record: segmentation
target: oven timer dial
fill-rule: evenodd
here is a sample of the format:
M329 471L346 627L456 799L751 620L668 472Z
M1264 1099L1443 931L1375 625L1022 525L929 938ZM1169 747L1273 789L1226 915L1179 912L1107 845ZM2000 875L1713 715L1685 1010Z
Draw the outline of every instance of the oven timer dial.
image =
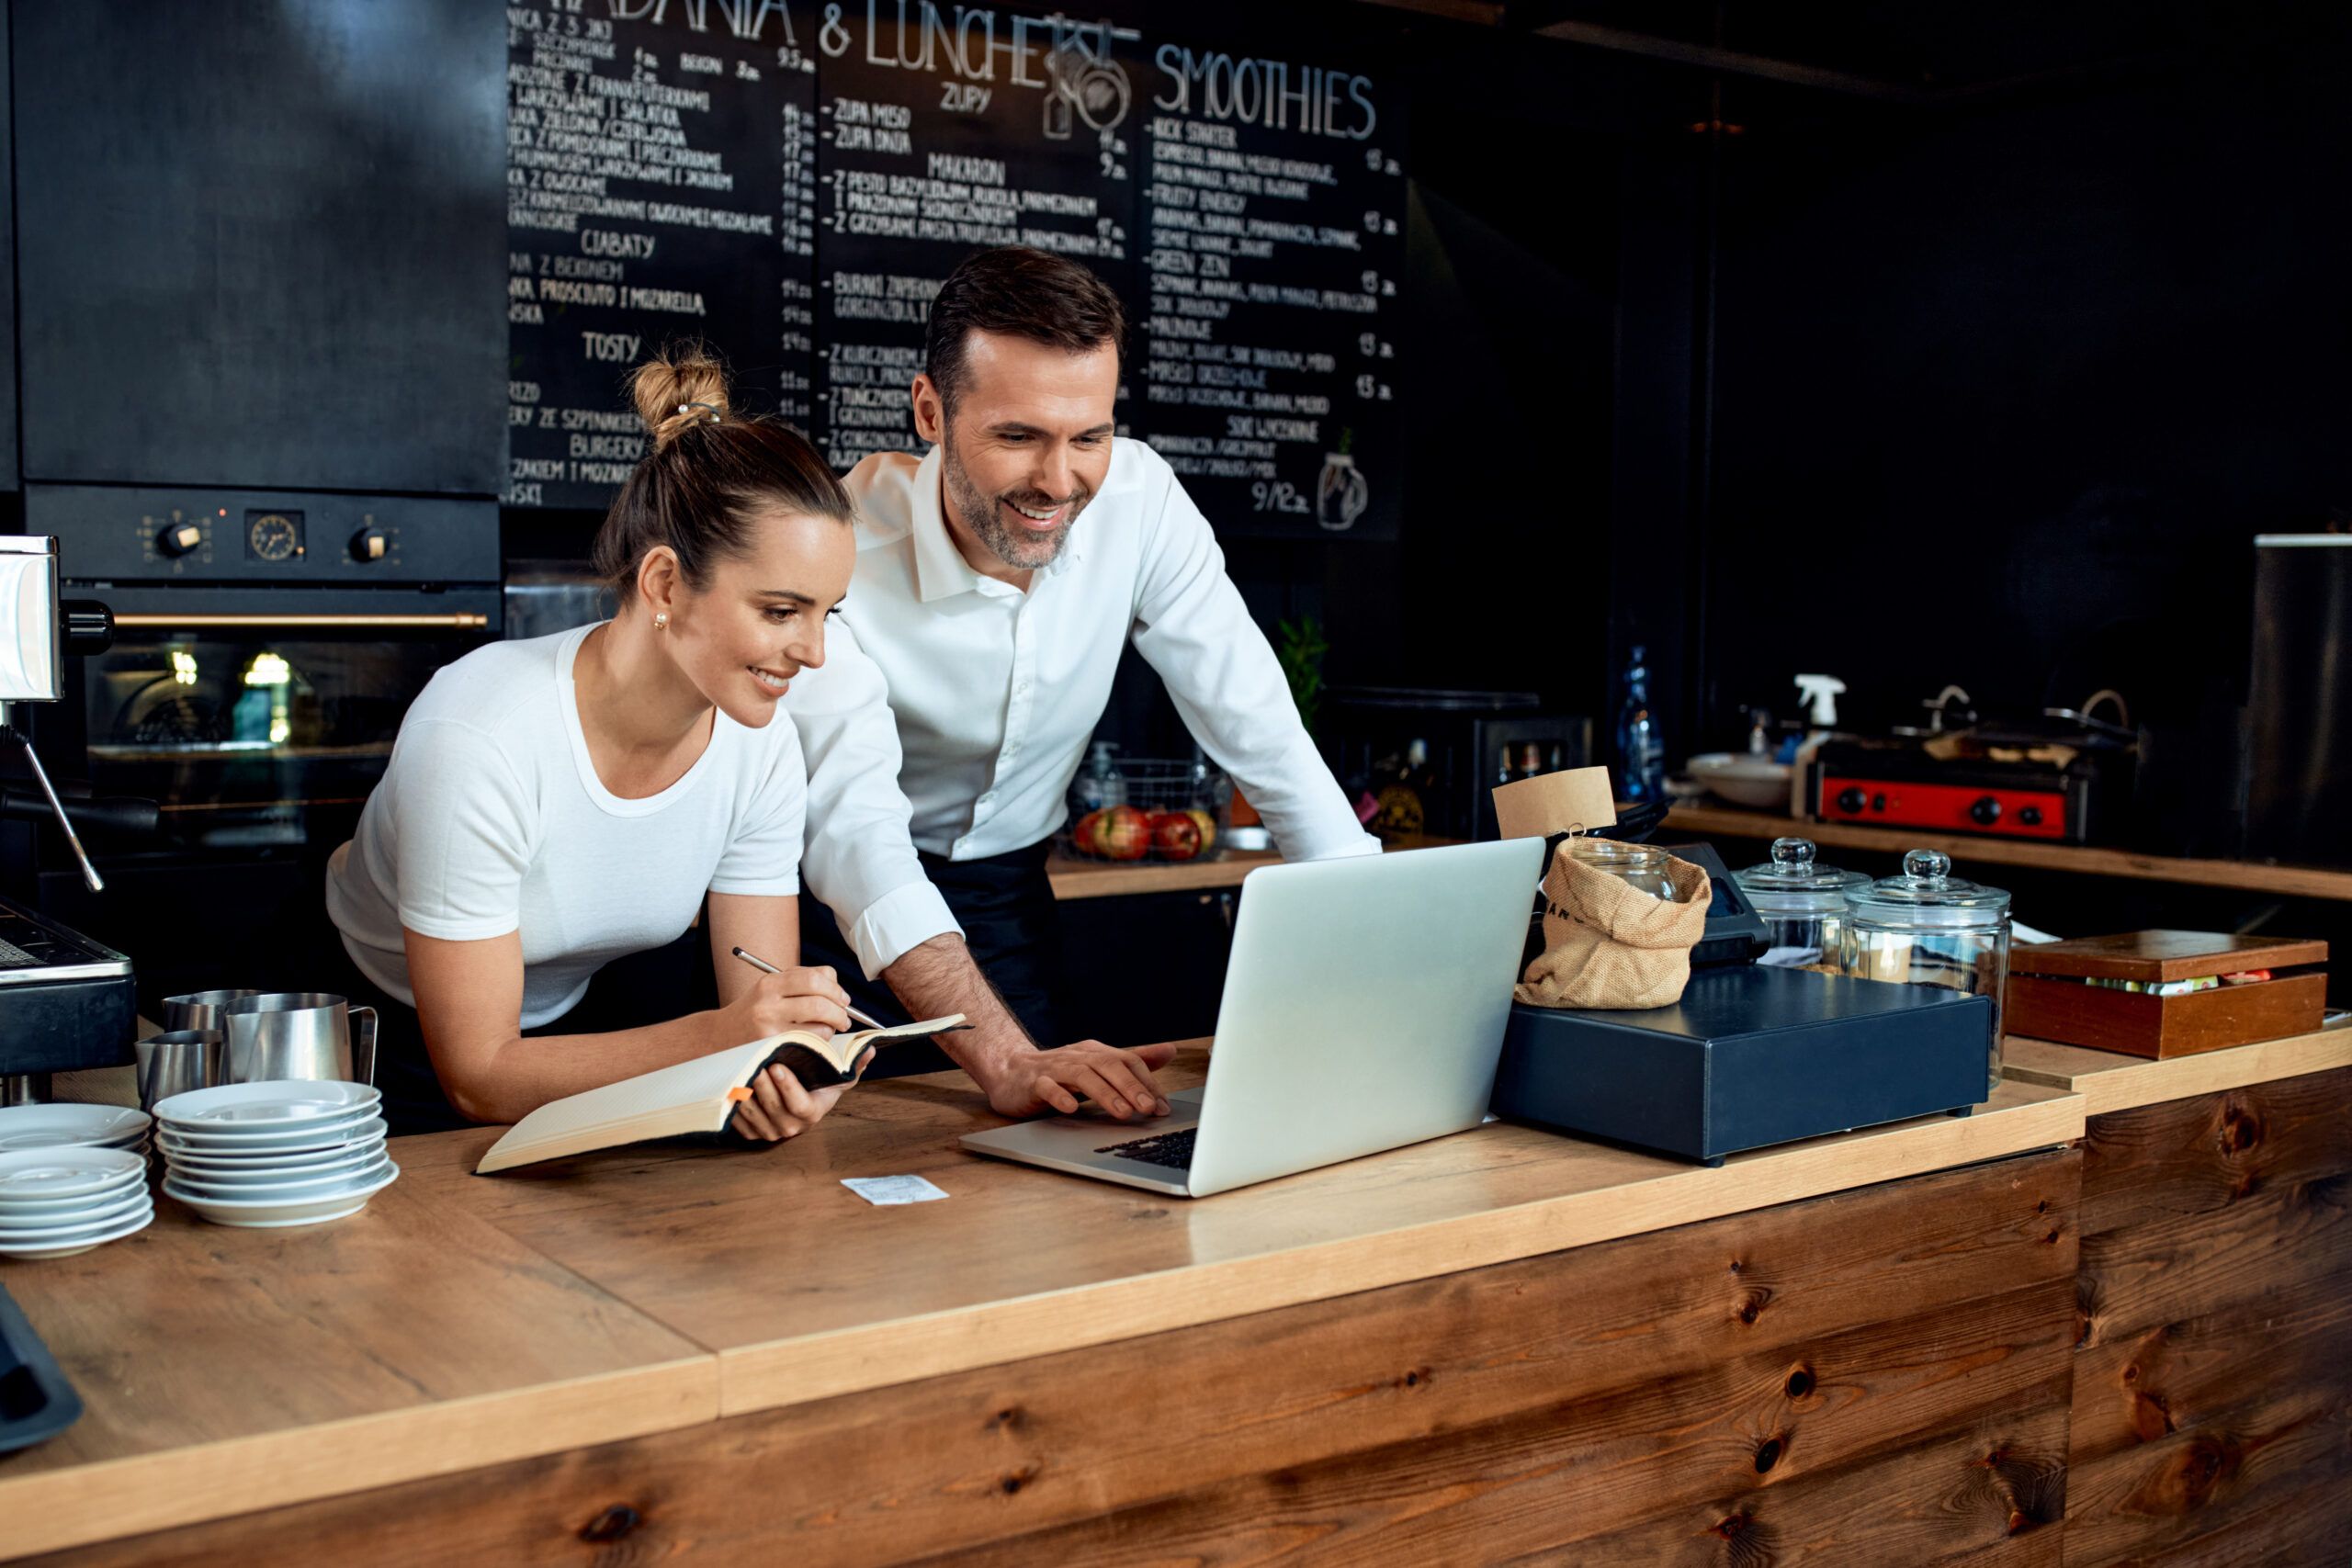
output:
M248 547L252 558L269 562L284 562L301 553L301 533L299 524L287 513L272 512L254 514L248 518Z

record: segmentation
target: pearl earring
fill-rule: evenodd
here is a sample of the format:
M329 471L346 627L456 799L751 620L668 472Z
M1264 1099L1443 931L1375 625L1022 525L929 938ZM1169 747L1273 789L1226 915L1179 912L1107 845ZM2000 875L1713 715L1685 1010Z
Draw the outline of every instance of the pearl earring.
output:
M668 623L669 617L667 612L658 612L653 618L653 625L657 630L665 630Z

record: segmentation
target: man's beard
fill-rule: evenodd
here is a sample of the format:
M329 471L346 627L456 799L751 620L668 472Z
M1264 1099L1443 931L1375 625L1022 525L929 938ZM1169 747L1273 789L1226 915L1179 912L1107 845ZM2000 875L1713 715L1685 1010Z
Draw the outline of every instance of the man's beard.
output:
M1040 534L1007 521L997 502L1009 502L1036 511L1052 511L1058 500L1034 491L1015 491L993 498L981 493L963 467L950 437L943 441L943 480L950 499L970 532L1006 566L1017 570L1034 570L1049 565L1057 558L1092 491L1080 483L1068 500L1068 514L1050 533Z

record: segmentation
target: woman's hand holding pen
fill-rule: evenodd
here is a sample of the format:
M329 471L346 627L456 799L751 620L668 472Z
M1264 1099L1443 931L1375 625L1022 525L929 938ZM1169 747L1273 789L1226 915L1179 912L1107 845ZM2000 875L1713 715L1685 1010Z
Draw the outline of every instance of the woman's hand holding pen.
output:
M830 966L786 966L752 976L752 983L714 1015L714 1050L741 1044L791 1029L805 1029L824 1037L851 1028L848 997Z

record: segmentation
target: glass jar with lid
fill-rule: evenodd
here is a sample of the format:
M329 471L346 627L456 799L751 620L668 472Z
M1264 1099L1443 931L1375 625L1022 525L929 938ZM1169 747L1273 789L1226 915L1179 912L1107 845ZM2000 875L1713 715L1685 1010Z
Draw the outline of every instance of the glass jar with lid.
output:
M1648 844L1592 838L1579 835L1567 840L1570 854L1577 863L1617 877L1645 892L1671 903L1679 897L1668 873L1669 855L1666 850Z
M1770 861L1736 873L1734 880L1764 921L1771 948L1816 954L1816 959L1792 958L1792 962L1838 964L1849 891L1869 884L1864 874L1817 863L1813 841L1785 836L1772 840Z
M1950 857L1934 850L1913 850L1905 855L1903 874L1850 889L1839 952L1839 971L1856 977L1939 986L1967 994L1990 996L1995 1008L1987 1085L1996 1089L2000 1080L2001 1047L2000 1006L2010 942L2009 893L1951 876Z

